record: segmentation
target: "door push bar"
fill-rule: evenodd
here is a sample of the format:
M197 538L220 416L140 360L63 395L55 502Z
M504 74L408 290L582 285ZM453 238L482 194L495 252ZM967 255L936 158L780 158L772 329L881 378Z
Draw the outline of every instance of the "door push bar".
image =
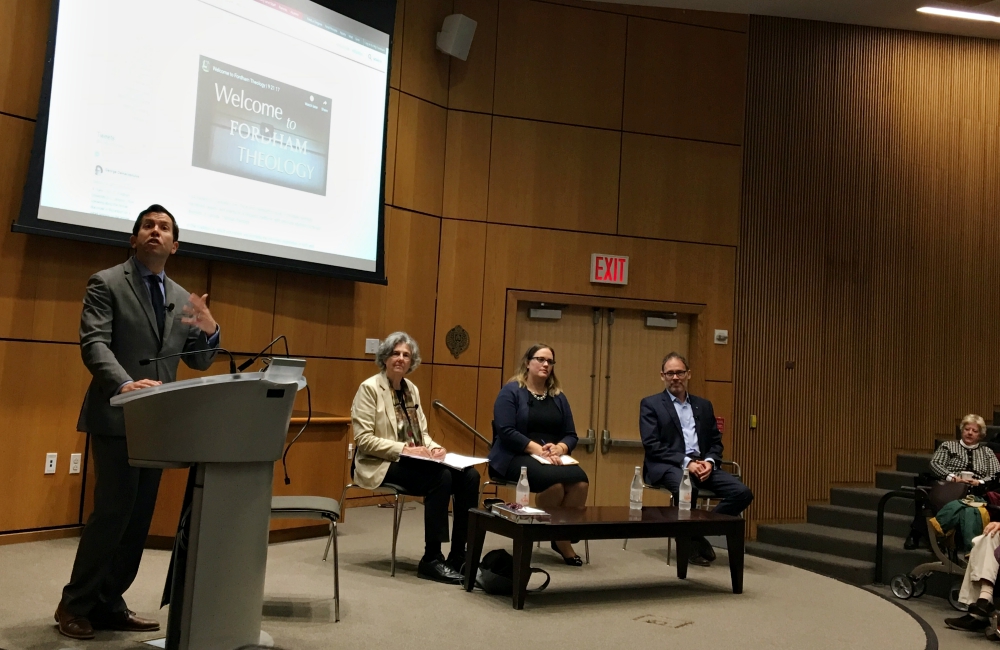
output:
M624 448L642 448L643 445L641 440L625 439L613 439L608 429L602 430L601 441L601 446L603 454L608 452L612 446Z

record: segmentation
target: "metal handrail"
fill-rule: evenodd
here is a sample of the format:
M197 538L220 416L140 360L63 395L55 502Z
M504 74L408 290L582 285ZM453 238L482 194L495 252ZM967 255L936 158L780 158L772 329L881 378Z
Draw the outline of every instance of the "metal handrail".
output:
M883 558L884 534L884 518L886 505L889 500L893 498L906 498L912 500L916 498L915 492L911 487L907 490L903 489L889 491L882 496L878 504L877 511L876 536L876 545L874 575L874 585L882 585L882 577L884 563Z
M439 400L434 400L432 403L434 407L443 411L449 415L470 432L487 445L488 448L492 449L492 443L475 429L447 407Z

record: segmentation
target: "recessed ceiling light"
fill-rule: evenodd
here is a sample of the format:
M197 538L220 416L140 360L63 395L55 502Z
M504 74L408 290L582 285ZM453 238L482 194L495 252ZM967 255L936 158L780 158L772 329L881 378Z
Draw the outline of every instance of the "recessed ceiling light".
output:
M918 12L948 17L990 22L1000 23L1000 16L942 8L925 6L917 9Z

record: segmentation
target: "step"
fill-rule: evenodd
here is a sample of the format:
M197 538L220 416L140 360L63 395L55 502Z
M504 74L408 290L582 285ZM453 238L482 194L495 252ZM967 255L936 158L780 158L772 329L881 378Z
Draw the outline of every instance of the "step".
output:
M900 472L907 472L919 474L921 473L930 472L930 461L933 454L898 454L896 460L896 470Z
M851 559L875 562L876 533L808 523L796 523L794 524L782 524L760 525L757 529L757 540L764 543L835 555ZM884 540L884 549L887 556L891 554L909 556L914 566L932 554L924 548L908 551L903 548L903 537L886 536Z
M889 490L877 488L831 488L830 493L830 501L832 505L876 511L879 501ZM914 510L913 499L893 497L887 502L885 512L897 514L908 514L912 517Z
M874 573L874 562L854 560L817 552L806 551L752 541L746 544L745 549L747 554L768 559L811 571L855 585L872 585Z
M850 529L872 533L876 532L877 520L877 514L875 510L854 508L832 505L809 505L807 513L807 522L825 526ZM913 515L905 515L886 512L884 518L884 534L891 536L905 538L909 533Z
M895 471L877 471L875 479L875 487L890 490L897 490L903 487L908 487L912 488L914 485L914 480L917 475L914 473Z
M757 542L804 551L826 554L852 560L875 563L876 534L806 523L800 524L779 524L757 526ZM894 574L909 573L920 564L937 561L935 557L929 550L922 548L908 551L903 548L903 538L894 536L884 538L883 559L883 581L888 581Z

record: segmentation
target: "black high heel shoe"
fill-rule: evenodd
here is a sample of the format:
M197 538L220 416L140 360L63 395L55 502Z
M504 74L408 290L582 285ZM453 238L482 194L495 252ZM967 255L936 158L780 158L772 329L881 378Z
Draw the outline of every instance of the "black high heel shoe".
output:
M567 557L563 555L556 545L555 541L550 542L552 550L556 552L564 561L566 565L571 566L582 566L583 562L582 558L578 555L574 555L571 557Z

